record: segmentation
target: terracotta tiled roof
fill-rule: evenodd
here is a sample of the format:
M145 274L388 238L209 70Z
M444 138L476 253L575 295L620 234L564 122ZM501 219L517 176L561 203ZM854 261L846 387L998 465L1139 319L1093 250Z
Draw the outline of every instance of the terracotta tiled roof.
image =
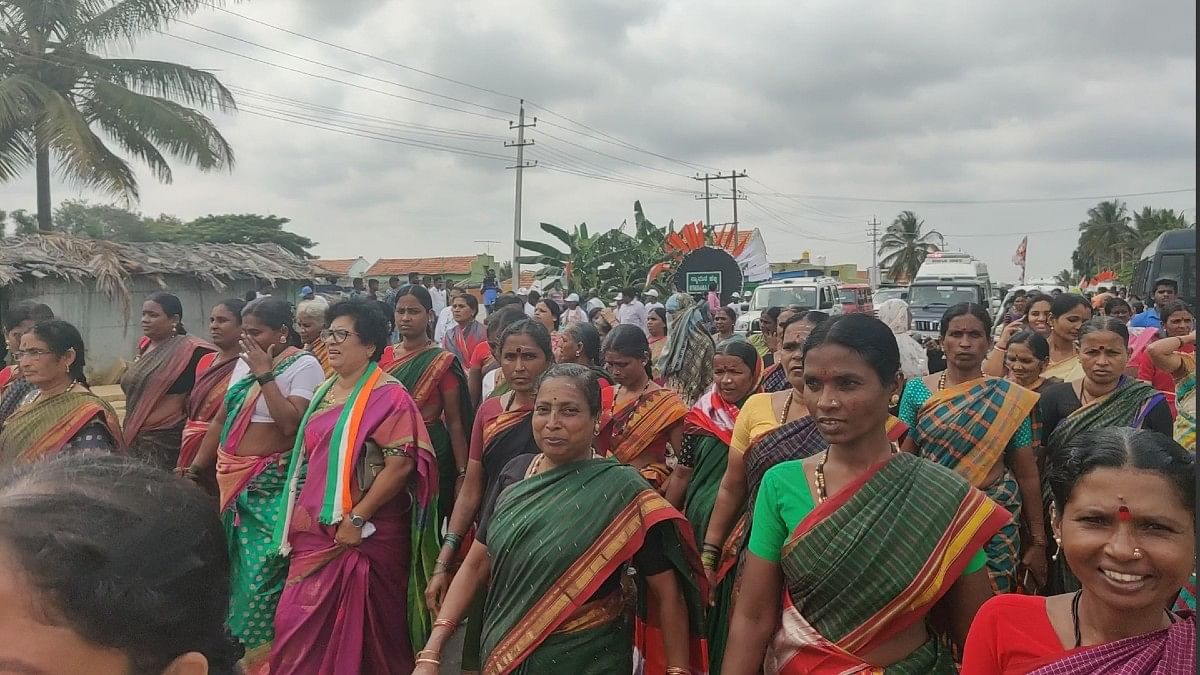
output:
M351 268L359 259L355 259L318 259L312 262L322 269L342 277L348 276Z
M441 274L466 275L471 273L472 264L476 260L476 256L460 256L456 257L444 257L401 259L381 259L375 262L369 269L365 275L372 277L393 276L404 276L411 272L422 274Z
M522 270L520 274L519 285L527 289L533 286L536 279L535 273L531 271ZM512 290L511 285L511 279L506 279L501 281L501 290L504 292L508 292Z
M736 241L727 246L727 250L733 251L746 242L753 236L754 229L747 227L739 227ZM722 227L718 227L714 231L715 235L719 235L733 228Z

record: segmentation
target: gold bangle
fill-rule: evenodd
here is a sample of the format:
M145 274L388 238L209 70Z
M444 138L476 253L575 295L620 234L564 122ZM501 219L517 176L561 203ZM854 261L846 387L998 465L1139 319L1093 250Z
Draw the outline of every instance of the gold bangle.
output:
M440 653L432 650L422 650L416 653L416 658L430 658L435 659L440 658Z
M452 621L448 619L439 619L434 622L433 626L435 627L444 626L454 628L458 628L458 623Z
M435 665L440 666L440 660L419 658L415 660L415 664L422 664L422 663Z
M665 671L665 675L691 675L691 671L690 668L676 667L667 667Z

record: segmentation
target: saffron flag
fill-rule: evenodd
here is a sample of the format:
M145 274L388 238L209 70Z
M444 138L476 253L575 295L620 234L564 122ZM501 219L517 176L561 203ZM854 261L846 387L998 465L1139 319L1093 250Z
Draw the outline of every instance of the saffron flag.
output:
M1025 279L1026 257L1028 238L1027 236L1022 239L1013 256L1012 260L1013 264L1021 268L1020 283L1024 283Z

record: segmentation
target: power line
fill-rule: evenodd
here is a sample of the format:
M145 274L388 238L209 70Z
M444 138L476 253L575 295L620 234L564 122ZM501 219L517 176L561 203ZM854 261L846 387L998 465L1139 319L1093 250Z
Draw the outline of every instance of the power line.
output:
M344 68L275 48L236 36L202 26L180 19L176 19L176 23L188 26L229 39L282 55L302 61L352 75L433 96L503 114L511 114L509 111L477 103L472 101L451 96L369 75L353 70Z
M450 111L501 121L506 121L506 119L492 115L458 108L385 91L294 68L212 45L173 34L159 31L161 35L261 64L303 75L395 98Z

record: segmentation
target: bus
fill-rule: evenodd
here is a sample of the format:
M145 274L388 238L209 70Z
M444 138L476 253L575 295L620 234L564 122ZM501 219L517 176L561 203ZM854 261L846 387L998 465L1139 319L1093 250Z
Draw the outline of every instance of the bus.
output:
M1139 294L1148 306L1153 305L1154 282L1159 279L1168 278L1175 280L1179 287L1179 298L1194 306L1196 301L1195 257L1197 241L1195 228L1165 231L1144 249L1134 271L1134 278L1129 292Z
M844 313L854 313L859 312L874 313L872 292L869 284L852 284L841 285L838 290L840 299Z

